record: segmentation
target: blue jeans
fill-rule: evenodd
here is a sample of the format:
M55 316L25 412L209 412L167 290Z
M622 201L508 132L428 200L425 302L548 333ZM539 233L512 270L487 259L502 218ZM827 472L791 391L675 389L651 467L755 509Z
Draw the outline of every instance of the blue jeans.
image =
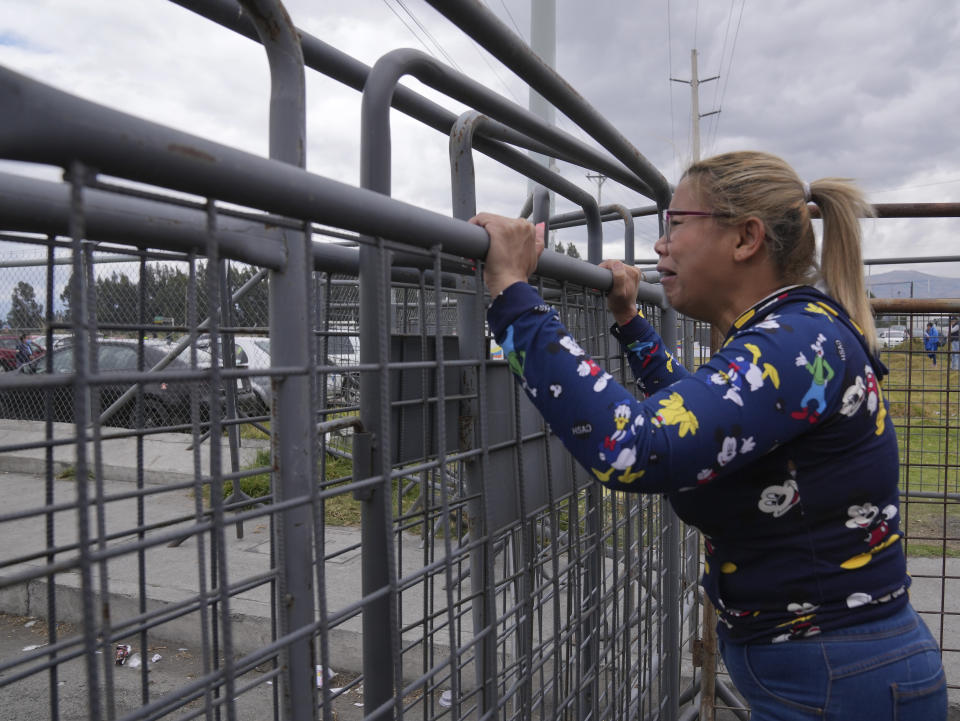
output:
M945 721L947 717L947 697L946 680L937 643L922 620L909 605L892 617L799 640L776 644L738 644L721 641L720 648L724 662L736 687L752 709L751 721L808 721L813 718L828 721L906 721Z

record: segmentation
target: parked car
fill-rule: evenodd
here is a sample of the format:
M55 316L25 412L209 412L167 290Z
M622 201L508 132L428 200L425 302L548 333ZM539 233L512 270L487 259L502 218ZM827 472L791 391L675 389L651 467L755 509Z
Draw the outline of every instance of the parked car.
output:
M327 360L329 365L349 367L359 365L360 359L359 337L354 326L336 326L335 331L328 335L319 337L317 343L322 348L325 342ZM328 373L326 381L328 399L343 403L347 405L356 405L359 401L359 372L346 370L342 373Z
M270 350L270 342L268 337L252 336L234 336L235 360L237 366L245 366L251 369L269 369L271 365ZM256 398L256 406L252 409L256 415L261 415L269 411L271 399L271 385L269 376L253 376L249 378L251 388ZM210 345L210 336L202 336L197 343L198 348L209 351Z
M880 348L890 348L898 346L906 341L908 337L906 331L894 328L883 328L878 330L878 337Z
M19 336L15 335L4 335L0 337L0 367L4 371L9 371L14 370L21 364L17 357L17 350L19 342ZM45 352L44 348L38 343L32 340L25 341L30 350L30 356L29 360L33 360L43 355Z
M271 340L264 336L245 336L235 335L234 340L236 365L245 365L252 369L269 369L271 365ZM359 374L352 372L341 373L331 372L326 374L327 399L331 401L354 405L359 401ZM326 365L355 365L359 363L359 353L358 336L331 336L328 340L328 352ZM271 384L269 375L250 377L251 388L258 401L258 413L268 413L271 402ZM198 347L209 351L210 343L209 335L198 340Z
M359 335L353 334L331 334L324 337L318 338L318 344L322 344L325 339L326 345L326 353L333 364L344 366L355 365L359 364Z
M201 419L209 418L209 386L207 382L173 381L168 380L143 382L143 427L151 428L189 423L191 419L190 393L192 385L197 387ZM0 417L39 420L46 419L46 389L41 386L6 387L0 382ZM136 340L103 340L96 343L98 374L107 376L112 373L136 371L138 366L138 348ZM52 420L59 422L74 422L74 388L69 385L50 387ZM75 345L65 345L50 351L50 363L54 374L72 374L75 367ZM104 411L132 385L129 381L91 385L91 391L100 391L100 411ZM152 341L144 344L144 368L149 369L158 363L169 352L170 344ZM135 396L108 421L108 425L136 427ZM257 402L247 378L236 379L238 406L248 408ZM18 368L17 374L46 374L48 361L44 356ZM188 348L171 362L163 372L189 370L190 352ZM206 352L198 349L198 368L210 368L213 360ZM221 389L219 394L223 405L225 392Z

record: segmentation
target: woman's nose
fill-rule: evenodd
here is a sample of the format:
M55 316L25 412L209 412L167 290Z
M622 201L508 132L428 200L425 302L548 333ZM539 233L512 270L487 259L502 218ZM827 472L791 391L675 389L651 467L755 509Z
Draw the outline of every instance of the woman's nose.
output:
M666 255L668 246L665 235L661 235L655 243L654 246L654 250L659 256Z

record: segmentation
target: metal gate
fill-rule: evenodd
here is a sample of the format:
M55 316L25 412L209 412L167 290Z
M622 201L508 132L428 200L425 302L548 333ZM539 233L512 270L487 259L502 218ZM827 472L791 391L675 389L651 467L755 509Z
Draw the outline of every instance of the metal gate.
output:
M605 174L663 204L670 197L667 182L611 126L478 5L436 2L436 7L488 47L512 47L514 69L610 151L599 152L420 52L392 50L370 69L295 28L278 2L209 0L180 4L264 44L272 72L269 160L89 103L7 70L0 70L0 93L9 112L0 139L2 157L64 167L64 183L2 175L0 217L5 239L38 249L21 267L30 267L40 361L1 376L5 465L40 477L17 493L22 477L8 478L12 505L0 515L7 541L24 540L0 565L0 595L5 612L36 619L44 629L42 642L0 662L0 683L48 707L51 718L404 718L673 718L681 705L681 649L696 626L697 546L657 497L622 497L603 492L573 465L491 350L477 263L486 249L485 231L460 221L476 212L472 154L480 151L538 183L539 190L516 204L524 215L546 219L548 189L581 204L593 263L600 259L603 220L623 221L632 254L632 214L619 206L605 207L525 154L530 148ZM304 67L362 89L361 188L304 171ZM450 135L454 219L390 199L390 106ZM547 254L537 282L586 348L618 374L624 365L605 341L607 272L560 254ZM408 74L474 109L458 118L398 84ZM648 310L675 343L675 318L651 286ZM158 690L163 663L191 665L197 672ZM269 342L269 368L252 362L257 340ZM330 231L355 241L345 246L329 242Z

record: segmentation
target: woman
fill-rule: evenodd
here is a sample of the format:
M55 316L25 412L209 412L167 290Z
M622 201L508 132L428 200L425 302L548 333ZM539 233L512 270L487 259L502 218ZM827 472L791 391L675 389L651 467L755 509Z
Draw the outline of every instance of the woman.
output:
M474 220L491 234L483 276L493 299L487 321L529 396L577 460L608 489L665 493L679 516L703 531L706 551L703 585L717 609L722 655L736 685L751 706L754 719L819 719L946 718L946 682L936 642L909 604L904 552L899 541L898 448L879 383L886 370L875 355L875 332L862 277L858 216L870 211L863 197L847 182L828 178L807 186L784 161L766 154L747 152L721 155L695 164L683 175L666 214L666 232L655 245L663 290L674 309L726 331L724 344L708 363L692 374L676 363L635 305L639 272L617 261L605 262L615 278L607 303L617 323L613 326L646 399L640 402L595 366L528 283L544 243L529 223L481 213ZM814 288L815 243L808 205L818 204L825 228L820 273L825 292Z

